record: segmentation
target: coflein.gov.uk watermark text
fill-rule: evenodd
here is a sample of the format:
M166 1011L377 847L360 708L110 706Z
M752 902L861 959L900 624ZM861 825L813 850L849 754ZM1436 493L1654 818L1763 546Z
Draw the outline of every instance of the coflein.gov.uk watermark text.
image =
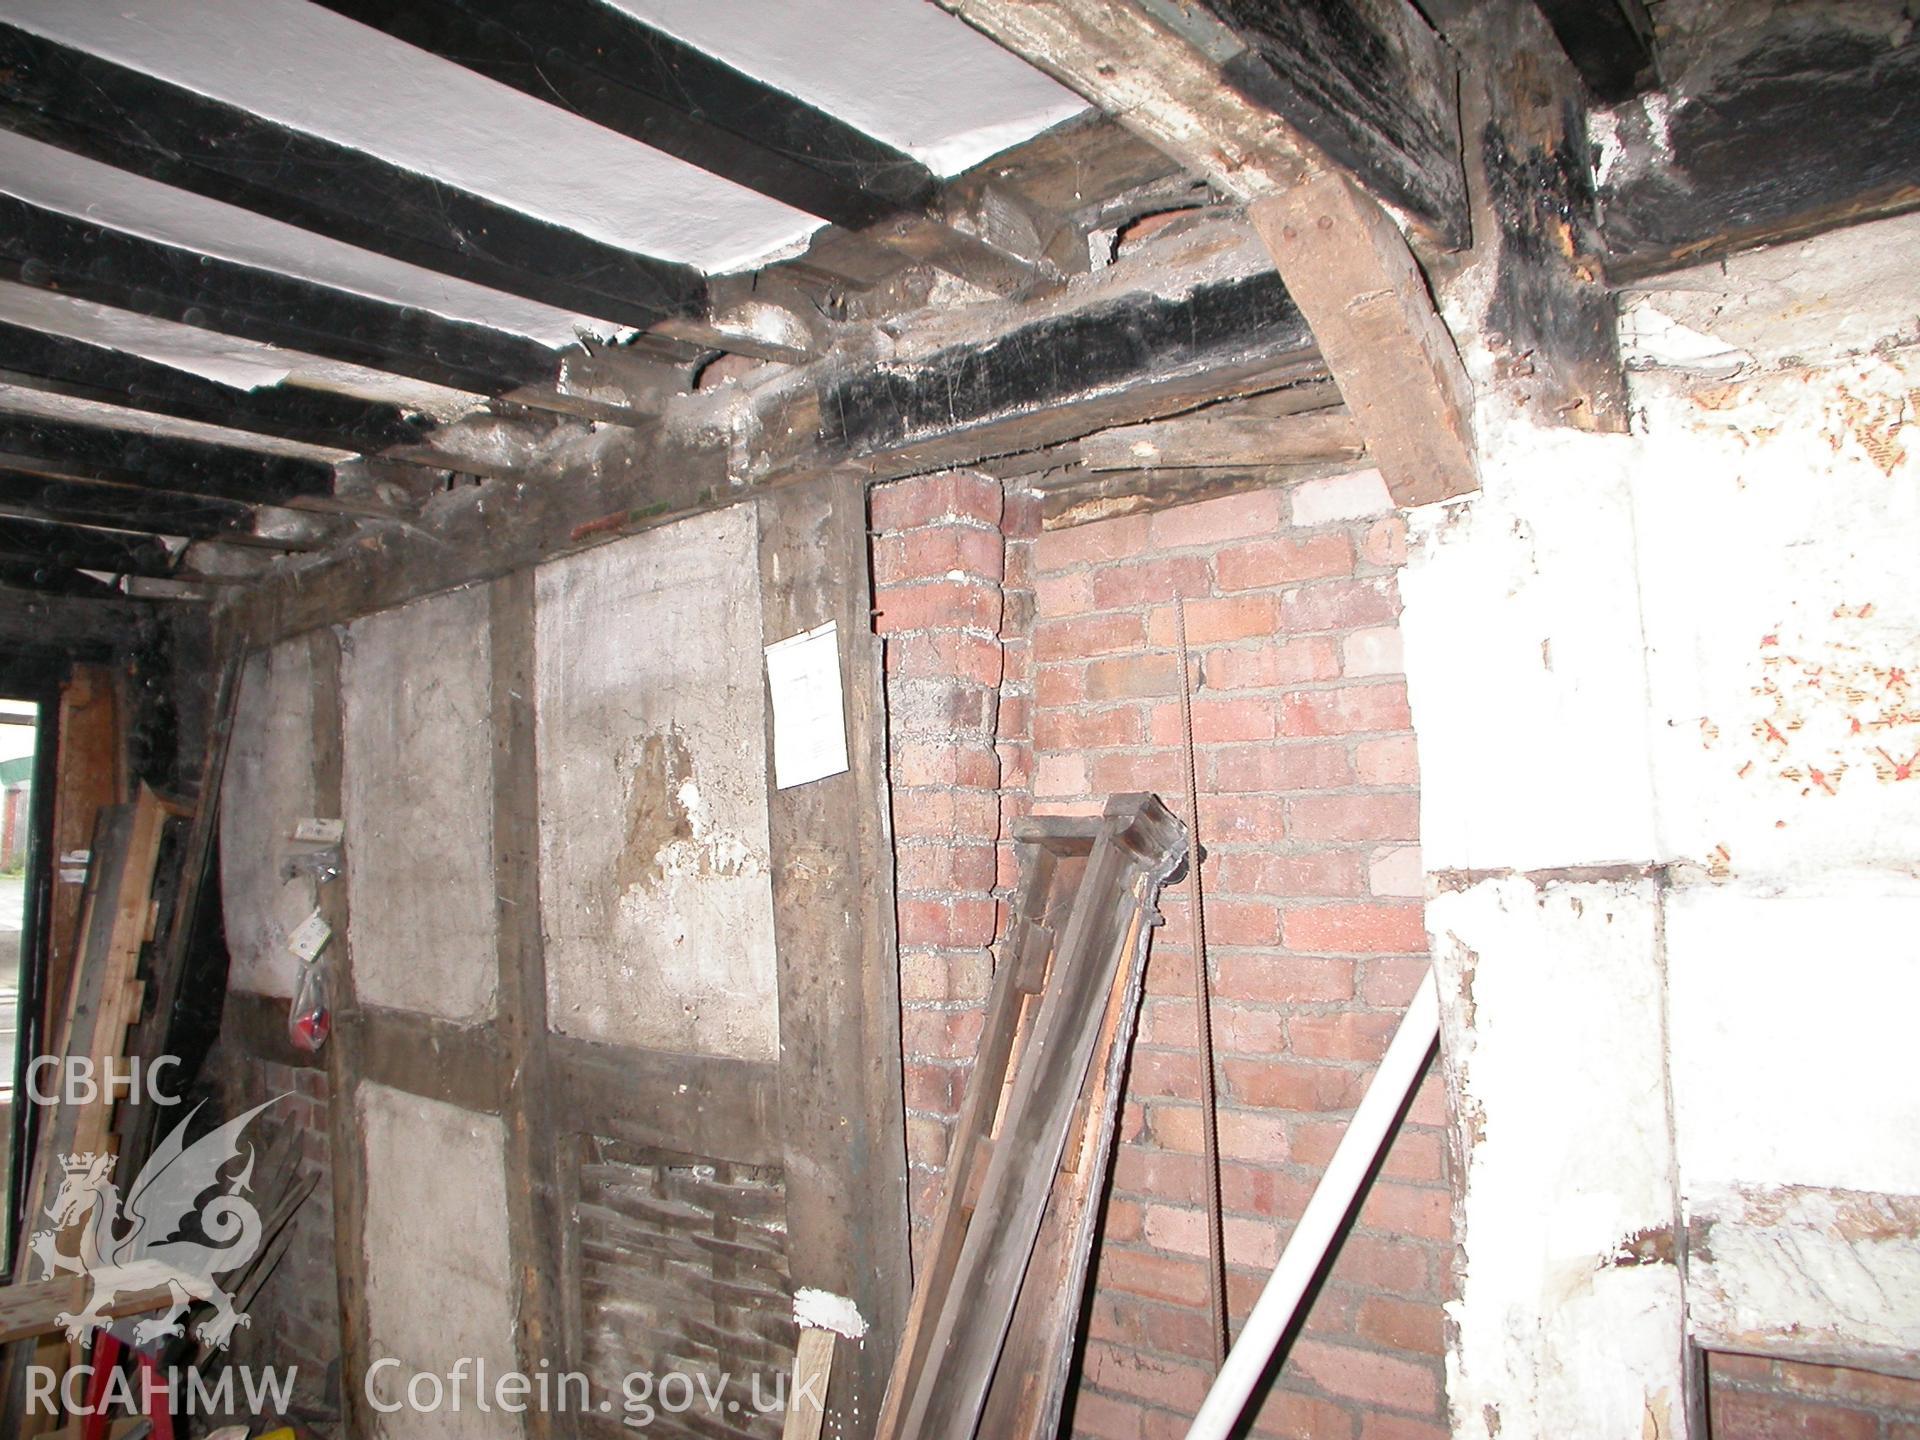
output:
M579 1371L493 1371L483 1359L460 1358L444 1373L407 1370L400 1360L389 1357L373 1362L365 1377L364 1394L369 1407L380 1414L478 1411L618 1414L627 1427L646 1428L662 1415L676 1416L694 1412L712 1415L783 1414L792 1401L824 1405L824 1377L812 1374L795 1390L786 1371L737 1377L727 1372L635 1371L622 1378L618 1395L603 1395L596 1400L588 1377Z
M376 1413L597 1413L616 1416L629 1428L645 1429L662 1417L696 1412L713 1415L781 1414L793 1399L824 1403L823 1378L814 1374L794 1389L785 1371L739 1378L727 1373L634 1372L624 1377L618 1394L595 1398L589 1378L582 1372L495 1370L482 1359L459 1359L444 1373L411 1370L390 1356L372 1363L361 1387L367 1406ZM28 1371L28 1413L49 1415L135 1417L165 1411L186 1416L285 1415L298 1378L298 1367L228 1367L213 1377L196 1370L113 1370L97 1373L90 1364L64 1369L33 1364Z

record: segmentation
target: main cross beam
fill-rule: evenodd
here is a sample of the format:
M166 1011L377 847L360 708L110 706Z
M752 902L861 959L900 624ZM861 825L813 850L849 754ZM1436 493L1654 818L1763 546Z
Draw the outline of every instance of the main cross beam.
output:
M1455 68L1439 38L1406 0L1330 0L1326 4L1282 6L1263 0L1211 0L1183 5L1167 0L939 0L941 6L1053 76L1229 194L1247 201L1291 187L1321 169L1341 168L1446 249L1467 243L1469 228L1457 117Z
M709 397L687 397L710 418L699 426L680 423L672 407L657 425L606 431L548 455L517 483L503 478L476 489L469 507L435 517L435 528L370 528L328 560L265 580L240 603L247 634L263 643L510 571L695 512L735 503L761 490L841 470L876 479L956 467L1054 445L1110 426L1149 420L1225 398L1325 376L1313 339L1258 241L1242 223L1202 226L1049 296L995 306L966 306L907 330L884 355L867 348L837 351L738 397L727 425L714 425Z

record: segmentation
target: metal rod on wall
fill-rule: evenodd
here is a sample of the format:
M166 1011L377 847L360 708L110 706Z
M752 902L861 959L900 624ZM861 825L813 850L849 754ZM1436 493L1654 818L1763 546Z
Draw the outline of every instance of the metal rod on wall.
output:
M1208 1230L1209 1325L1215 1371L1222 1365L1227 1347L1228 1323L1218 1141L1216 1085L1210 1006L1210 992L1201 878L1203 849L1200 843L1196 764L1192 712L1192 686L1184 601L1176 595L1175 610L1180 654L1182 719L1189 834L1188 889L1195 1000L1203 1146L1204 1200Z

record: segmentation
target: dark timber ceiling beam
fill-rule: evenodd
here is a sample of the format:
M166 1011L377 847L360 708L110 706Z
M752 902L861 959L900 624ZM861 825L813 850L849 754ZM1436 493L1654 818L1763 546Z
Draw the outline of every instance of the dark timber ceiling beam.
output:
M524 337L173 246L0 194L0 277L127 310L480 393L495 393L522 384L550 380L557 370L558 352Z
M331 495L334 481L333 466L322 461L276 455L234 447L0 410L0 455L11 468L29 468L44 463L88 472L99 478L186 493L211 495L248 503L281 504L298 497Z
M446 510L427 526L369 532L297 575L267 577L236 600L239 622L254 643L263 643L470 583L742 498L762 489L849 468L875 480L964 465L1061 443L1106 427L1158 418L1229 397L1326 376L1313 339L1255 235L1236 222L1203 227L1143 250L1057 294L996 306L969 306L909 332L890 354L839 350L739 398L734 430L759 437L746 457L711 425L697 432L668 413L657 426L624 430L591 450L558 449L509 492L479 486L467 508Z
M64 596L85 597L109 597L120 593L117 586L107 580L47 560L15 556L0 551L0 585Z
M0 507L17 516L201 540L292 550L315 548L317 538L268 539L257 533L258 516L254 507L230 500L113 484L74 474L48 474L10 468L0 461ZM316 538L321 526L310 520Z
M155 607L148 602L124 598L67 598L0 585L0 654L11 656L21 653L76 659L98 659L128 652L143 643L156 631L159 621Z
M1615 433L1627 430L1629 407L1619 350L1617 301L1609 288L1594 188L1595 149L1590 134L1591 98L1534 0L1474 0L1473 9L1448 32L1467 53L1488 58L1462 78L1462 114L1475 193L1476 266L1484 278L1465 307L1478 311L1478 336L1489 378L1539 424Z
M1287 189L1328 168L1345 171L1378 199L1400 209L1439 246L1452 249L1468 242L1469 228L1456 105L1457 69L1440 39L1407 0L1327 0L1311 5L1280 6L1265 0L1212 0L1183 6L1166 0L938 0L943 7L1055 77L1231 195L1248 201Z
M422 441L434 426L429 419L407 415L396 406L291 384L248 390L239 389L126 352L0 321L0 382L253 433L357 452Z
M1607 117L1613 159L1598 187L1609 278L1616 283L1720 258L1745 248L1808 236L1841 225L1920 207L1920 44L1869 9L1781 6L1761 26L1696 36L1689 47L1671 46L1661 60L1671 99L1655 120L1643 106L1627 105Z
M0 125L61 148L390 257L533 300L642 328L660 318L697 311L704 304L704 278L693 268L644 256L521 212L435 179L9 25L0 25Z
M58 568L166 578L173 576L178 568L176 553L153 535L101 529L0 515L0 557Z
M1653 22L1641 0L1534 0L1593 96L1603 104L1618 104L1656 85Z
M915 159L825 112L754 78L598 0L405 0L320 0L327 8L830 222L856 230L898 210L923 208L937 192L938 179Z

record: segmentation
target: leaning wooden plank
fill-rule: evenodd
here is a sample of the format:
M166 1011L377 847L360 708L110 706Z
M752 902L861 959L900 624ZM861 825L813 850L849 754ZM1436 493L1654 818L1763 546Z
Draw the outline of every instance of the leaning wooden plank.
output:
M54 792L53 847L57 858L84 849L90 842L98 811L124 793L116 684L107 666L76 666L72 678L62 687L57 734L57 763ZM70 992L69 984L81 943L85 886L62 878L70 868L60 863L55 871L45 977L41 993L41 1027L34 1033L39 1045L49 1048L56 1042Z
M65 1312L77 1312L87 1300L91 1277L62 1275L50 1279L0 1287L0 1343L53 1334L62 1327L56 1317ZM119 1293L103 1304L100 1313L113 1318L142 1313L170 1305L170 1291L163 1286Z
M1478 488L1471 429L1472 391L1469 379L1404 238L1380 206L1338 174L1321 174L1254 204L1248 212L1292 296L1303 312L1374 460L1398 504L1412 506L1447 499Z
M1076 886L1101 822L1079 817L1041 817L1024 822L1015 835L1022 870L1019 890L983 1020L982 1034L963 1104L950 1140L946 1181L925 1261L920 1269L875 1433L884 1440L899 1436L903 1406L924 1367L931 1336L930 1317L939 1314L973 1216L1011 1064L1037 1009L1034 998L1042 989L1057 949L1056 938L1066 924Z
M56 1033L48 1038L47 1054L61 1059L92 1051L94 1034L105 997L111 929L108 918L117 910L132 836L132 806L106 807L99 812L92 843L92 860L83 907L76 968L72 972ZM41 1224L53 1195L52 1178L58 1167L58 1155L72 1153L78 1122L78 1109L61 1103L42 1110L26 1192L28 1211L24 1228L29 1232ZM15 1279L30 1279L31 1256L23 1246L16 1254Z
M817 1440L824 1420L824 1395L830 1381L834 1352L835 1333L829 1330L807 1327L800 1331L792 1377L792 1389L782 1431L782 1440Z
M154 792L143 786L137 803L104 811L96 835L96 880L86 906L83 946L57 1054L65 1062L61 1078L84 1073L99 1083L91 1101L77 1103L64 1092L49 1114L37 1141L28 1191L27 1231L32 1234L51 1214L64 1155L107 1153L114 1096L105 1080L120 1071L131 1007L139 1004L134 987L139 954L148 934L151 884L166 811ZM42 1263L34 1246L22 1245L16 1257L16 1279L29 1280ZM53 1240L55 1248L71 1254L77 1243L77 1223L57 1227ZM42 1434L50 1416L22 1416L21 1435ZM43 1361L58 1364L60 1346L43 1340Z
M120 805L102 809L97 816L77 949L57 1032L48 1038L47 1053L60 1058L91 1052L105 998L113 915L118 909L133 832L133 806ZM74 1152L79 1120L78 1108L61 1103L44 1109L35 1139L32 1167L28 1175L22 1243L16 1247L14 1279L22 1281L38 1278L41 1265L27 1238L46 1224L61 1172L59 1156ZM26 1412L26 1380L31 1364L65 1365L65 1342L42 1337L38 1345L15 1345L6 1365L7 1391L3 1413L16 1420L18 1436L45 1435L58 1417Z
M86 1047L70 1046L66 1059L77 1068L83 1060L98 1083L89 1101L77 1104L63 1094L59 1110L73 1112L72 1153L91 1156L113 1153L112 1121L119 1093L113 1078L124 1073L128 1025L136 1018L142 992L137 977L142 950L151 935L153 882L168 808L150 788L142 785L132 810L128 842L112 909L105 917L107 944L99 975L100 1002ZM78 1219L59 1229L54 1244L68 1251L78 1244ZM69 1364L78 1365L84 1358L84 1346L77 1341L69 1347ZM132 1176L118 1176L123 1190L131 1183Z
M1010 1440L1042 1440L1056 1433L1077 1334L1077 1320L1095 1228L1095 1197L1108 1171L1120 1093L1139 1004L1144 966L1124 962L1115 973L1086 1085L1076 1109L1066 1148L1002 1351L1020 1362L998 1367L982 1413L979 1434ZM1143 956L1148 930L1144 911L1135 913L1123 954Z
M1116 968L1141 963L1137 948L1129 954L1128 937L1150 912L1162 882L1185 852L1184 826L1153 796L1131 795L1110 799L1040 1010L989 1161L977 1209L929 1344L927 1364L904 1406L900 1434L918 1440L971 1440L979 1420L1089 1070Z
M219 801L240 687L245 651L229 625L216 626L216 642L226 646L210 711L211 724L196 802L181 860L179 880L167 932L155 946L151 971L154 1004L136 1022L128 1039L127 1051L149 1065L167 1052L175 1009L195 935L204 884L210 867L220 808ZM121 1131L125 1167L138 1167L151 1150L160 1106L129 1106Z
M101 1001L86 1051L69 1048L68 1059L75 1062L83 1053L96 1078L124 1072L128 1027L137 1017L136 985L141 954L150 934L152 888L168 809L152 790L142 785L132 811L127 850L112 910L106 920L109 927L101 983ZM73 1148L80 1153L107 1153L117 1093L103 1083L90 1103L77 1106Z

